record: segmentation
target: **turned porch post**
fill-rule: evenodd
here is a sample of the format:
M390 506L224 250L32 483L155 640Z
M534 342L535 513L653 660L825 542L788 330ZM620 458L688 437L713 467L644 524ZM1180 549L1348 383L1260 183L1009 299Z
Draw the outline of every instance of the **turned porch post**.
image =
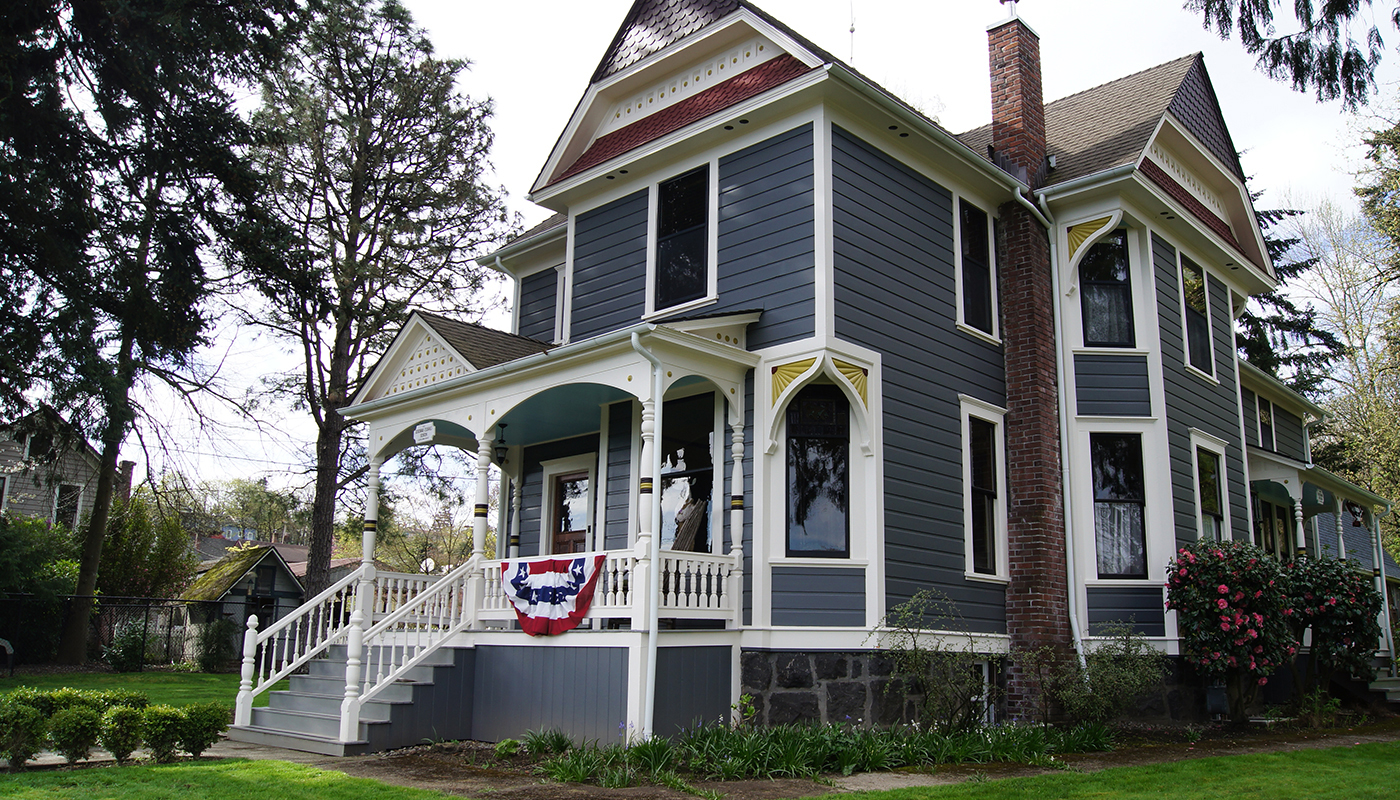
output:
M522 503L522 496L520 483L512 478L509 483L512 497L512 505L510 521L509 544L507 554L510 559L515 559L519 557L520 534L520 519Z
M488 533L489 493L489 470L492 462L494 437L484 434L478 438L478 452L471 557L466 589L467 616L471 620L469 627L476 630L480 624L475 612L482 607L485 586L481 563L484 559L485 543Z
M634 631L648 629L648 619L651 571L651 559L655 557L654 505L652 501L654 488L653 464L656 446L655 399L647 399L642 403L640 471L638 510L638 529L635 547L637 562L632 574L633 585L630 591Z
M376 572L373 561L376 541L379 490L382 458L375 458L370 461L368 472L368 486L362 536L362 565L346 639L347 656L345 689L342 704L339 737L341 742L358 741L358 726L360 706L360 687L364 657L363 638L365 629L371 625L376 602L375 591Z
M1293 507L1295 527L1295 551L1297 555L1307 555L1306 537L1304 525L1304 515L1302 499L1302 488L1300 484L1298 497L1292 498L1293 502Z
M731 403L731 452L732 462L730 504L729 550L733 560L726 589L732 608L732 626L738 628L742 619L743 545L744 501L743 469L744 447L744 429L743 408Z

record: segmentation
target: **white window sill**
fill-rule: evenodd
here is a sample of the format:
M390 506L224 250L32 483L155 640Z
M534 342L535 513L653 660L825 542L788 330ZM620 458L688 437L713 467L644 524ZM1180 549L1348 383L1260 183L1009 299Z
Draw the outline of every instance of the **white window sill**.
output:
M649 312L643 315L642 321L648 322L666 318L717 303L718 299L714 294L696 300L659 310Z
M994 334L990 334L967 324L960 320L956 324L958 330L968 335L992 345L999 346L1003 344L1002 340Z
M966 580L1003 585L1009 584L1010 578L1004 575L996 575L972 572L965 572L964 576Z
M1187 362L1184 366L1187 373L1193 375L1197 378L1219 387L1220 382L1216 377L1199 369Z

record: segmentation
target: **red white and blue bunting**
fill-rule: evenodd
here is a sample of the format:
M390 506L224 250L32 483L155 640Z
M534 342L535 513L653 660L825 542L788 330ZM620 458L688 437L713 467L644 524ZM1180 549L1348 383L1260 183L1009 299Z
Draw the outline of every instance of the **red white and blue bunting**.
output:
M587 612L592 600L600 568L605 558L604 553L570 558L555 558L508 560L501 563L503 592L513 605L522 630L532 636L560 634L577 627Z

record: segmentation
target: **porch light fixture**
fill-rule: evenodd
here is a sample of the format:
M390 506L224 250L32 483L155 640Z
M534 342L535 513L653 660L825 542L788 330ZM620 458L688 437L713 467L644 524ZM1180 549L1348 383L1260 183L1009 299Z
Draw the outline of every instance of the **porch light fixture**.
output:
M503 465L506 461L508 450L508 446L505 442L504 435L504 429L508 425L505 423L497 423L498 437L494 449L494 454L498 465Z

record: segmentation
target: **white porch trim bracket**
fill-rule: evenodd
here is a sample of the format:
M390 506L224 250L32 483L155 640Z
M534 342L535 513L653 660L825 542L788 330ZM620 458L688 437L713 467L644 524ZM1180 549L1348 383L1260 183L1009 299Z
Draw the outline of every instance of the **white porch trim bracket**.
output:
M375 601L375 578L374 555L376 540L382 458L372 458L369 465L367 494L362 539L362 561L359 583L346 641L347 650L346 683L341 708L339 740L345 742L357 741L360 709L360 687L364 648L363 643L364 632L370 620Z

